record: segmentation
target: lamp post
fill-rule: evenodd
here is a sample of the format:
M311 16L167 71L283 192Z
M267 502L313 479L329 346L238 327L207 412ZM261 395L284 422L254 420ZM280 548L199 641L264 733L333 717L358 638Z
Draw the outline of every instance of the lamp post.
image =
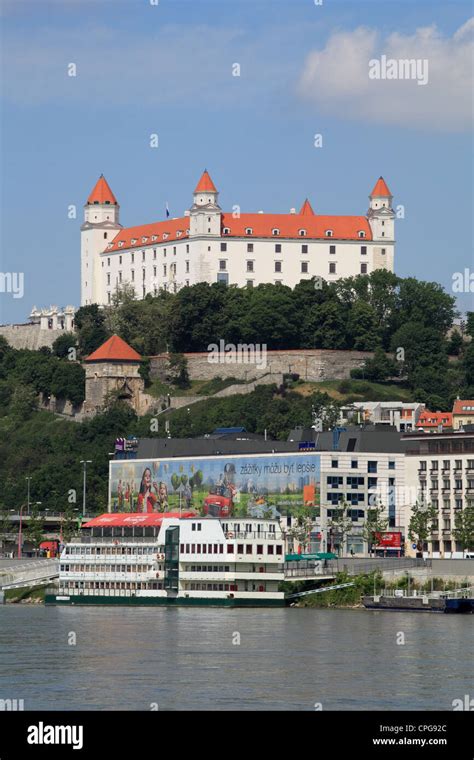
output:
M24 478L27 482L27 513L29 516L30 506L30 486L31 476L28 476Z
M80 460L80 463L83 464L83 517L85 517L86 511L86 480L87 464L92 463L92 460Z
M25 505L21 505L19 513L20 520L19 523L18 544L18 554L17 552L18 559L21 559L22 549L22 522L23 510Z

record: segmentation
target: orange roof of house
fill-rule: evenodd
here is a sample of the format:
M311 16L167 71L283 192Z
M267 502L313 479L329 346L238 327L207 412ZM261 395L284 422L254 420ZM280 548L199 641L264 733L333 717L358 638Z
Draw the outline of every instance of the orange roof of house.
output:
M241 214L239 218L234 218L232 214L222 213L222 227L230 229L229 236L240 237L248 237L245 230L249 228L253 230L250 236L261 238L297 238L306 237L312 239L318 239L327 238L326 231L331 230L333 239L359 239L359 231L365 232L364 238L372 241L372 233L367 218L363 216L333 216L289 214ZM279 235L272 234L274 229L279 229ZM300 230L306 230L304 237L299 234Z
M300 210L299 215L313 215L314 217L314 212L308 199L306 198Z
M123 229L119 231L111 243L108 244L102 253L130 248L141 248L143 247L188 237L189 233L189 217L181 217L174 219L170 219Z
M462 400L458 399L454 401L453 410L453 414L460 415L474 415L474 400Z
M87 202L89 204L99 203L100 204L111 204L118 205L115 196L102 173L89 196Z
M193 193L204 192L218 192L207 170L204 171Z
M428 410L424 410L420 415L418 419L417 426L430 427L436 427L441 424L443 424L448 427L452 427L453 415L451 412L432 412Z
M260 214L256 213L242 214L236 219L231 213L221 213L221 228L231 230L222 237L277 238L296 238L323 239L332 240L325 235L327 230L332 230L334 239L352 240L359 239L359 231L365 232L364 239L372 241L372 232L366 216L319 216L314 214ZM189 237L189 216L121 229L103 251L103 254L123 250L174 242ZM280 235L273 235L273 229L279 229ZM299 234L300 230L306 230L304 237ZM249 234L245 233L247 228L253 231Z
M384 197L392 197L392 194L389 189L385 181L381 175L375 185L373 189L370 197L375 197L379 196Z
M103 344L84 360L88 362L111 361L126 361L140 362L143 358L121 338L117 335L114 335Z

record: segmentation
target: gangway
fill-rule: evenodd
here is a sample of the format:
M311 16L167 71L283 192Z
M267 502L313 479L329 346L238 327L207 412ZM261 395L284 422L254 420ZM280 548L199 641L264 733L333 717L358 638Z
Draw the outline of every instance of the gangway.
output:
M285 596L285 599L290 599L304 596L312 594L322 593L327 591L331 591L341 589L356 586L355 582L347 582L349 583L337 584L332 585L295 593Z

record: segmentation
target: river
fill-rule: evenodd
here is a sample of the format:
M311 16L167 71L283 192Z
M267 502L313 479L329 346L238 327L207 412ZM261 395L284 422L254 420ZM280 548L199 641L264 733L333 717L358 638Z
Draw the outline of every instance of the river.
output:
M230 610L226 609L45 607L41 605L0 605L0 699L24 699L24 710L102 710L107 709L146 710L206 709L221 710L376 710L452 710L452 701L474 693L474 617L425 613L372 612L364 610L286 609Z

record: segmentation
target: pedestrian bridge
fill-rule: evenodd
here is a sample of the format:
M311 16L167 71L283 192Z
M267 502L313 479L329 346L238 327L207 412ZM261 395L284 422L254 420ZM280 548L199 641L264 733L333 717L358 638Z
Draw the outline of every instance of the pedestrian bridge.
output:
M14 560L8 563L3 563L0 567L0 589L3 591L11 589L39 586L47 583L59 576L59 563L57 559L43 559L30 561Z
M288 582L306 581L313 580L333 580L335 577L335 573L327 567L327 563L323 560L300 560L298 561L286 561L284 568L284 580Z

